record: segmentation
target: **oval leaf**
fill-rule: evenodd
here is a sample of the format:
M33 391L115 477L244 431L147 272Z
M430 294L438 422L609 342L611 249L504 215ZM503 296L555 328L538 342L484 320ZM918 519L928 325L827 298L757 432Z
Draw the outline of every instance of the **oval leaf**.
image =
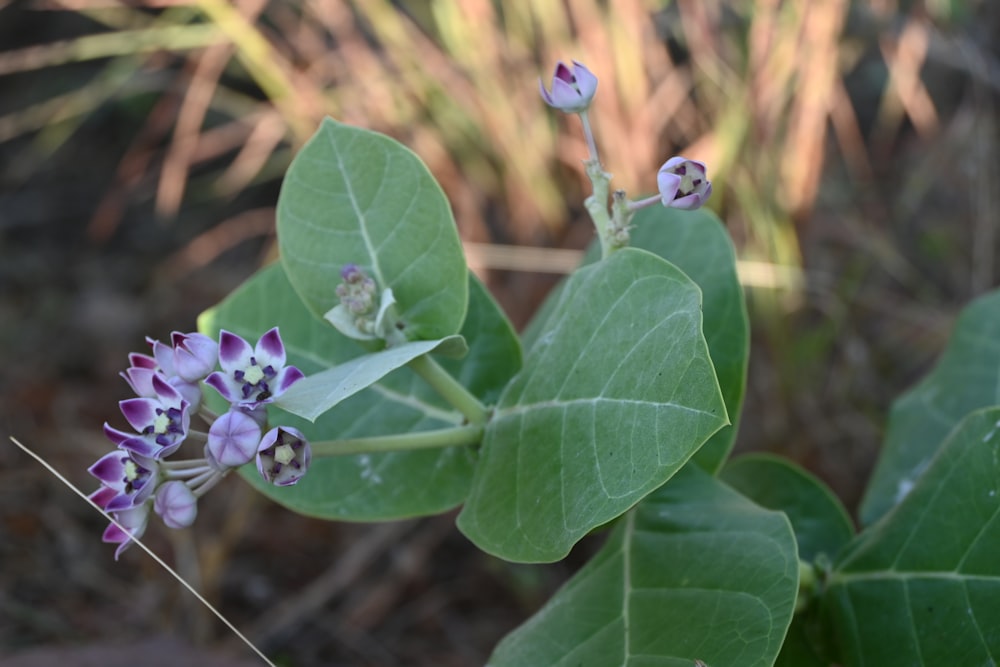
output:
M409 340L434 340L458 333L465 316L468 295L465 260L448 201L422 161L407 148L385 135L327 120L294 159L284 179L277 209L277 229L282 261L292 285L310 310L320 317L339 302L334 290L341 281L339 272L347 263L357 264L376 280L380 291L391 288Z
M677 268L644 250L625 249L572 275L519 375L507 387L487 428L471 494L458 520L459 528L483 550L508 560L533 562L557 560L565 555L574 543L590 530L618 516L671 477L712 434L727 422L725 408L701 330L700 289Z
M862 525L870 525L904 498L950 431L971 411L1000 403L1000 314L1000 290L973 301L962 311L948 344L937 365L925 379L895 402L890 415L885 443L859 511Z
M474 461L467 448L455 447L436 450L314 459L308 474L296 486L279 488L263 483L253 464L240 469L244 477L261 492L294 511L323 518L361 521L394 519L442 512L462 502L469 488ZM309 375L349 362L363 353L362 348L310 314L294 292L279 264L261 271L224 301L199 319L199 328L211 336L223 327L252 341L277 323L288 352L289 361ZM443 401L417 375L403 367L382 378L379 382L343 401L312 423L277 409L270 412L271 424L287 424L299 428L313 441L361 437L437 429L460 424L463 417ZM470 308L462 333L470 343L470 352L463 360L441 359L440 364L486 404L495 401L506 383L520 366L520 347L513 329L481 284L470 275Z
M844 666L875 665L886 667L956 665L994 665L1000 662L1000 506L1000 408L991 408L970 414L950 436L906 498L850 545L829 580L825 601L831 615Z
M489 663L493 667L592 665L691 667L696 659L712 667L768 667L773 664L792 615L798 584L796 546L789 523L782 513L762 509L696 467L688 467L631 511L615 529L604 547L536 615L500 642Z
M745 391L749 353L749 324L743 289L737 274L734 248L728 233L719 218L711 210L684 211L659 207L654 207L638 211L633 221L635 226L631 234L631 246L649 251L667 260L685 272L702 290L703 330L731 423L719 430L695 454L694 461L710 472L716 472L728 456L735 440ZM530 348L558 297L561 286L550 295L526 330L524 337L525 345ZM600 256L600 245L595 241L588 250L585 263L597 261Z
M764 508L785 512L794 528L800 560L813 561L821 554L825 554L829 561L833 560L854 535L853 524L839 500L821 481L786 459L766 454L750 454L738 458L728 463L720 474L720 479Z

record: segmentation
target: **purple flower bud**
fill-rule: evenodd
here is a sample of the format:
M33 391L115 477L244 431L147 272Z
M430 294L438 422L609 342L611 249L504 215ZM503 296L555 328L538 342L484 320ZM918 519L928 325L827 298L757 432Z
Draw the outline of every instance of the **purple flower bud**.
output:
M294 366L286 366L286 352L277 328L273 328L264 334L253 349L242 337L224 330L220 332L219 360L222 371L209 374L205 382L213 387L234 406L251 410L274 400L304 375Z
M173 363L177 376L187 382L195 383L202 380L215 369L218 362L218 344L212 339L200 333L183 334L178 332L172 332L171 337L173 348Z
M257 468L262 477L267 481L278 486L292 485L299 481L307 470L311 460L311 448L304 435L293 427L284 426L273 429L264 434L257 451Z
M151 383L156 397L128 399L120 402L120 407L123 414L139 435L120 441L122 432L106 427L105 432L117 445L140 455L160 459L176 451L186 437L190 421L189 402L159 374L153 376Z
M105 455L91 466L87 471L102 483L102 487L91 498L109 512L119 511L140 505L150 497L158 482L158 464L154 459L124 450L116 450Z
M187 527L193 524L197 514L197 498L190 488L182 481L170 481L163 484L158 488L154 502L154 510L163 520L168 527L176 529Z
M562 61L558 61L552 80L551 93L545 89L543 82L539 79L539 87L542 98L548 105L567 113L580 113L588 108L595 94L598 80L584 65L574 60L571 68L566 66Z
M691 160L681 157L672 157L660 167L657 178L662 204L667 207L690 210L699 208L707 201L712 191L712 184L707 178L707 170L705 164L699 161Z
M224 467L237 467L253 460L261 440L262 429L254 417L239 409L233 409L215 420L208 431L207 448L213 460Z
M375 310L377 286L374 280L367 275L360 267L352 263L344 266L340 273L344 282L336 287L336 292L341 304L350 314L356 317L368 314Z

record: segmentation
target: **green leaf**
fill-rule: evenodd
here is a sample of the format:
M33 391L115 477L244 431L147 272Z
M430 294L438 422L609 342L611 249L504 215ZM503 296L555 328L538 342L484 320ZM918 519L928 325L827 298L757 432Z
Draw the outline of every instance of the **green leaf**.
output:
M633 221L632 246L653 252L680 268L701 288L703 295L703 330L731 423L721 429L695 453L693 461L709 472L716 472L727 458L735 441L745 391L749 353L749 324L743 288L737 275L735 250L727 230L717 216L708 209L685 211L657 206L639 211Z
M378 282L379 292L391 287L409 340L436 340L459 332L467 307L467 268L448 201L426 167L413 152L387 136L327 120L294 159L284 179L277 210L277 229L283 265L294 288L312 312L320 317L339 302L334 290L341 281L339 271L350 262L365 269Z
M483 550L509 560L534 562L560 559L586 532L618 516L669 479L714 432L727 422L726 412L701 330L700 289L675 267L646 251L625 248L595 265L581 269L570 278L543 331L526 358L524 369L507 387L488 426L471 493L457 523L462 531Z
M801 561L830 563L854 535L853 524L840 502L822 482L789 461L769 454L751 454L729 461L719 474L720 479L762 507L783 512L788 516L795 534L799 557ZM822 622L818 609L813 606L794 616L775 667L824 667L830 663L820 656L829 652Z
M489 663L492 667L555 666L691 667L695 658L712 667L769 667L776 657L792 615L798 584L798 563L792 530L784 514L761 508L696 467L688 466L634 509L615 528L604 547L539 612L499 643Z
M859 512L862 525L870 525L901 500L909 491L949 432L972 410L1000 403L1000 290L975 300L961 312L947 347L935 368L919 384L896 401L891 410L884 447L861 504Z
M1000 442L1000 407L972 412L946 441L907 497L850 545L829 579L825 598L845 666L876 665L883 667L958 665L995 665L1000 658Z
M418 341L406 343L377 352L360 356L300 380L275 401L276 407L314 422L319 416L347 398L375 383L393 371L399 369L418 357L432 352L436 352L458 357L464 356L468 349L461 336L452 336L438 341Z
M252 464L240 470L244 477L261 492L296 512L323 518L359 521L384 520L439 513L460 503L468 491L475 459L466 447L434 450L315 459L308 474L294 487L274 487L263 482ZM297 297L279 264L260 271L226 300L202 316L198 328L213 336L223 327L252 341L277 323L292 363L308 374L320 372L358 357L363 349L311 314ZM407 368L401 368L322 415L314 424L277 409L270 410L270 423L296 426L314 441L395 434L443 428L460 424L463 418ZM461 333L470 344L469 354L460 362L451 358L439 362L483 402L492 403L521 364L520 346L513 329L480 282L469 275L470 309Z
M749 347L749 326L743 289L737 276L733 244L722 222L711 210L682 211L657 206L639 211L634 218L635 227L632 231L632 246L650 251L672 263L686 273L702 290L704 333L732 425L721 428L694 456L694 461L710 472L716 472L728 456L735 439L745 390ZM524 336L525 345L529 350L558 298L560 287L545 302L526 330ZM585 263L597 261L600 256L600 243L594 242L589 249Z
M720 473L720 478L732 487L763 507L785 512L794 528L801 561L813 561L821 554L825 554L831 562L854 535L853 524L839 500L823 483L788 460L768 454L749 454L729 462Z

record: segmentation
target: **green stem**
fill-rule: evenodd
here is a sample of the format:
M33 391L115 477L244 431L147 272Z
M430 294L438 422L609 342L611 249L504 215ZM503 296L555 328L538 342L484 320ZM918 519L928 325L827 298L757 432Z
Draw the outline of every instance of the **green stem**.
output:
M482 425L487 422L489 415L488 409L470 392L428 355L424 353L407 364L449 403L465 416L471 425Z
M482 425L470 424L460 426L428 431L351 439L317 442L311 443L312 454L317 457L340 456L382 452L403 451L473 445L481 442L484 430Z

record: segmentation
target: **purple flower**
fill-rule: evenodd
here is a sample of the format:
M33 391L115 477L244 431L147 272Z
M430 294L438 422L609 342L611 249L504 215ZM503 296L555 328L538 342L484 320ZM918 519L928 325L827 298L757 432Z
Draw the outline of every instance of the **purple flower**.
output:
M147 341L153 348L154 356L135 353L129 355L130 367L121 374L136 394L140 397L155 397L155 391L152 386L152 377L159 374L172 386L180 392L184 399L188 401L192 410L197 410L202 398L201 389L197 381L204 378L200 377L195 381L187 381L175 372L174 350L159 341L147 337Z
M189 402L183 398L179 391L169 384L161 374L154 374L151 378L151 386L155 396L129 399L120 402L120 407L123 414L139 435L132 435L112 428L105 423L105 434L118 446L140 455L157 459L163 458L177 450L186 436L190 422Z
M124 450L116 450L105 455L87 470L102 483L102 487L90 497L107 511L114 512L132 508L143 503L150 497L158 482L158 464L154 459Z
M207 448L212 458L219 464L226 467L237 467L253 460L261 439L262 429L254 417L239 409L233 409L215 420L208 431Z
M190 488L182 481L170 481L163 484L158 488L153 505L155 511L163 520L168 527L176 529L187 527L193 524L197 514L197 498Z
M595 94L598 80L584 65L574 60L572 68L568 67L560 60L557 64L552 80L551 93L545 89L543 82L539 80L540 93L544 101L549 105L555 108L568 113L578 113L586 110Z
M217 366L219 345L212 339L200 333L183 334L179 332L172 332L171 339L173 350L173 366L177 376L187 382L196 383L206 378Z
M222 371L214 372L205 379L206 383L212 386L234 406L251 410L272 401L294 383L304 376L295 366L286 366L286 352L276 326L264 334L253 349L242 337L224 330L220 331L219 360Z
M691 160L681 157L672 157L660 167L657 178L661 201L664 206L690 210L697 209L705 203L711 194L712 190L712 184L707 178L707 172L705 164L699 161Z
M115 560L118 560L120 556L133 541L141 538L147 528L150 511L150 503L147 502L132 508L111 513L112 517L126 530L124 531L113 523L108 525L103 534L102 541L106 543L119 544L115 552Z
M306 472L311 460L311 448L304 435L293 427L284 426L275 428L264 434L257 451L257 467L260 474L266 481L279 486L294 485Z

